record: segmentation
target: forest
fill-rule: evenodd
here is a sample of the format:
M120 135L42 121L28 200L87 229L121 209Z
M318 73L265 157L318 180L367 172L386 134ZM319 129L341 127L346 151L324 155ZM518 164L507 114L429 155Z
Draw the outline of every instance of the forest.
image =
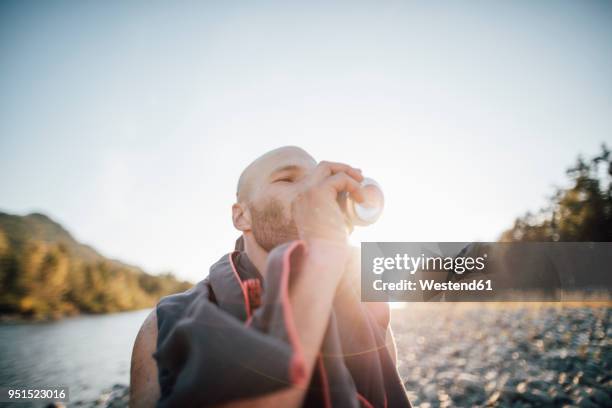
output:
M0 213L0 316L17 316L35 319L50 319L82 313L106 313L131 310L154 306L161 296L187 290L193 284L177 280L172 274L151 275L136 267L103 257L92 248L77 242L65 229L45 215L36 213L23 216Z

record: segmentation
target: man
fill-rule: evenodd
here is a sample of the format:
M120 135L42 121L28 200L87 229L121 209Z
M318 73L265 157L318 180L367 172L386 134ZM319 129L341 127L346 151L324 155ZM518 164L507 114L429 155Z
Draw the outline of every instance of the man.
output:
M360 170L341 163L317 162L305 151L296 147L284 147L266 153L250 164L240 176L237 191L237 201L232 207L233 224L242 234L239 250L224 257L212 267L209 277L188 292L163 298L145 321L136 339L132 356L130 402L131 407L206 405L234 407L296 407L304 405L317 406L410 406L395 366L395 347L388 323L388 307L385 303L365 305L358 298L358 262L347 243L350 226L336 201L339 192L348 192L357 203L363 200L360 183L363 179Z

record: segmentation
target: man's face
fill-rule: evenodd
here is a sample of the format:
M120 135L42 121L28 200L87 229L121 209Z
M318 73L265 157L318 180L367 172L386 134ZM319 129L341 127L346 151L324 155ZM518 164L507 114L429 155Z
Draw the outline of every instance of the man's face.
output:
M303 150L295 147L286 147L271 152L265 155L253 164L249 171L247 180L248 188L246 203L251 216L251 227L255 240L264 250L269 251L281 244L299 238L298 231L292 217L291 204L300 190L300 183L316 166L315 160Z

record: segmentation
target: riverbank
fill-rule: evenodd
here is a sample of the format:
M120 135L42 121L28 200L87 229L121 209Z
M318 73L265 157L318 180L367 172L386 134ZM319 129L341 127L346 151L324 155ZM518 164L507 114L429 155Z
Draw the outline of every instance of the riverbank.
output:
M42 323L58 322L67 319L81 317L92 317L113 315L121 313L138 312L144 310L150 310L155 304L150 305L152 306L143 307L127 310L108 312L93 313L84 311L75 311L65 314L56 314L35 316L20 314L0 314L0 324L19 324Z

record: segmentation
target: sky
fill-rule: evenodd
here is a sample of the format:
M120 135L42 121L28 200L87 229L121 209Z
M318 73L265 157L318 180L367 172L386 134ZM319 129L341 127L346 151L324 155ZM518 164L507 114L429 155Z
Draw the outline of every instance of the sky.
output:
M232 249L237 233L230 219L238 175L247 164L267 150L284 145L300 145L318 160L342 161L354 165L381 184L386 196L386 209L377 224L355 231L351 241L493 241L526 210L537 210L566 179L564 171L579 154L596 154L602 142L612 142L612 1L425 2L160 2L4 1L0 3L0 211L18 214L42 211L63 225L79 240L93 246L104 255L139 266L152 273L170 271L195 283L207 275L209 266Z

